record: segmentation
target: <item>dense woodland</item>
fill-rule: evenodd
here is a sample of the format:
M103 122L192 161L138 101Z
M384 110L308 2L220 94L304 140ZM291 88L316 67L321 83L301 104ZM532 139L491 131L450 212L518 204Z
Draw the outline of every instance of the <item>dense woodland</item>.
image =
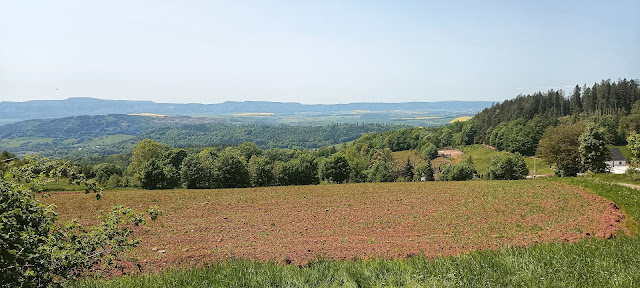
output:
M354 140L364 134L393 130L409 126L403 125L379 124L352 124L340 123L325 125L299 125L241 124L212 122L198 123L206 120L190 117L157 118L114 114L115 115L81 116L57 119L31 120L2 126L0 130L0 138L6 141L17 141L22 137L40 137L51 140L39 142L36 138L22 142L15 147L3 149L10 152L17 153L27 151L45 151L39 155L58 158L81 158L130 152L140 140L152 139L165 144L180 148L237 145L247 142L253 142L264 148L317 148L328 145L334 145Z
M576 85L571 95L565 97L564 92L551 90L530 95L522 95L495 105L480 112L473 119L474 128L477 132L474 138L476 142L490 145L502 150L520 153L524 155L534 155L538 144L545 130L549 127L580 122L594 122L603 127L610 133L610 139L613 144L624 145L628 136L640 126L640 92L638 80L631 80L623 79L618 81L604 80L591 86L582 86Z

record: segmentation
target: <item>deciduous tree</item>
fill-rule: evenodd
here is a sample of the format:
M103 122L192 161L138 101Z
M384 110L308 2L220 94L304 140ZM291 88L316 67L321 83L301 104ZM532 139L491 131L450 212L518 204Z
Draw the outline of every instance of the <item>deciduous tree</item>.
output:
M581 158L579 148L580 145L579 138L584 129L584 125L575 124L573 125L564 125L547 129L544 133L539 143L537 151L537 155L549 163L553 163L556 168L555 175L562 177L566 177L575 176L581 169Z

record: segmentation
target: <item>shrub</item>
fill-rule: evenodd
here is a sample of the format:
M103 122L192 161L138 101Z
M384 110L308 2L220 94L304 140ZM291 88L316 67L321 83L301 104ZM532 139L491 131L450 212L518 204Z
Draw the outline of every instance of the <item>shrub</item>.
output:
M116 206L107 214L102 215L100 224L87 228L81 226L74 220L63 226L56 226L57 216L52 205L44 205L37 200L33 189L38 186L27 188L15 183L10 183L0 179L0 282L3 287L47 287L94 272L98 272L119 267L120 263L119 255L140 243L134 239L132 227L144 223L144 214L121 206ZM153 218L160 214L158 210L149 211ZM30 183L38 182L34 180Z
M320 177L324 180L334 183L342 183L347 181L351 172L351 169L348 160L344 156L340 155L333 155L321 163L319 169Z
M476 173L476 169L473 166L473 164L466 161L464 161L457 164L447 164L443 165L441 171L439 179L443 181L462 181L474 179L473 178Z
M524 157L517 153L512 154L506 153L501 153L492 157L490 164L489 170L487 175L489 179L498 180L513 180L524 179L528 175L529 171L526 166L526 161L525 163Z
M438 153L437 149L435 145L431 143L427 143L429 144L424 145L421 150L423 155L425 159L430 160L432 160L438 157Z

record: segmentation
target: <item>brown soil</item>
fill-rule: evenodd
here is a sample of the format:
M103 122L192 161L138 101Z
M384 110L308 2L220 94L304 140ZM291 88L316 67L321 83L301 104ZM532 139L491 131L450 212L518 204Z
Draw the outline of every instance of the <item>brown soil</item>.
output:
M614 204L581 188L553 182L552 181L478 181L454 182L359 184L279 187L229 190L108 191L102 201L91 200L91 195L70 192L55 193L45 201L57 203L59 215L66 220L72 217L79 218L81 222L92 222L98 211L119 203L141 210L156 205L166 213L142 232L143 244L130 255L141 259L145 270L155 270L182 265L190 266L230 258L245 258L303 264L320 257L335 259L369 258L373 257L392 258L421 253L429 258L456 255L482 249L496 249L507 246L526 246L535 243L555 241L574 241L587 237L611 238L622 228L620 221L625 217Z
M445 158L449 158L453 159L458 160L462 158L463 152L459 150L455 149L446 149L444 150L438 150L439 157L440 156L444 156Z

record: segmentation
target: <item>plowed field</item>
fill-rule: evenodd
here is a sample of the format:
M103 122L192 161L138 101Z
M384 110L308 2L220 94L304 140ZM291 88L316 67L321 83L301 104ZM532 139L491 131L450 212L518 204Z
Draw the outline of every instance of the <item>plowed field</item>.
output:
M107 191L102 200L96 201L94 196L76 192L56 192L44 201L56 203L58 213L62 220L76 218L85 223L92 222L100 211L116 204L123 204L141 210L156 205L165 213L157 221L150 224L141 236L143 244L132 253L141 259L144 267L149 270L178 265L193 265L232 257L289 262L303 264L318 257L341 259L377 257L387 258L421 254L431 257L455 255L478 249L495 249L506 246L526 246L534 243L554 241L573 241L587 237L610 237L623 226L618 222L624 217L613 204L581 188L545 180L523 181L486 181L407 183L378 183L215 190L167 190L159 191L137 190Z

